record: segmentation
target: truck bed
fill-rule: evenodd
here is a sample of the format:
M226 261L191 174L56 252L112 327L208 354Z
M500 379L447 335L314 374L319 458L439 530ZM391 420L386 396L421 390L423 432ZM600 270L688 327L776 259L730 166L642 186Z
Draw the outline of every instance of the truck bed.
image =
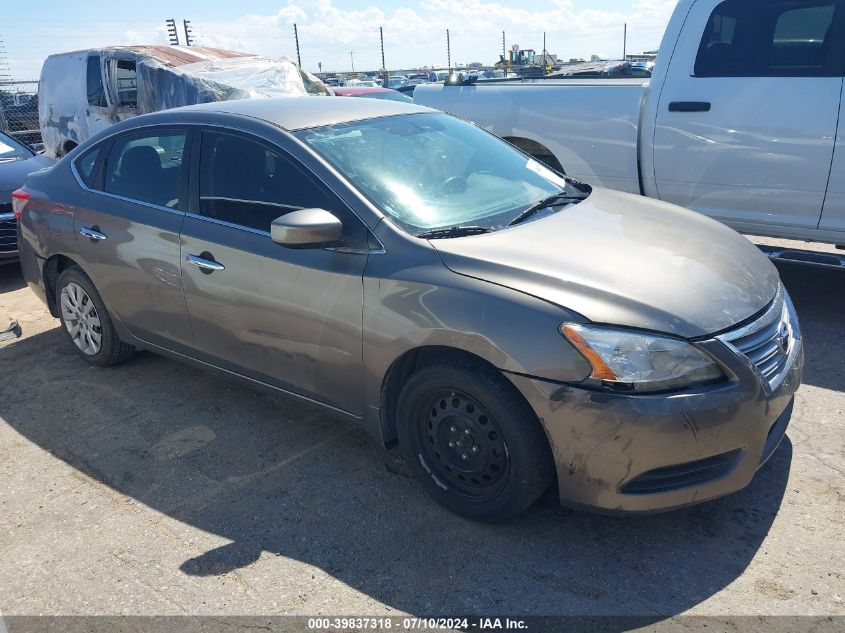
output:
M642 79L522 79L524 80L486 81L467 86L419 85L413 94L416 103L445 111L469 120L499 136L512 141L527 151L536 144L548 151L556 158L567 175L617 190L635 193L640 191L637 163L638 129L641 102L648 83Z

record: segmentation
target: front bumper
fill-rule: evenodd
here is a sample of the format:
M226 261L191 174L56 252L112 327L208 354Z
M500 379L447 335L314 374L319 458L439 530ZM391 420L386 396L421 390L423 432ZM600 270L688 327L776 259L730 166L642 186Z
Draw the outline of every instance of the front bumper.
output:
M799 387L803 369L803 346L799 333L780 382L774 390L768 388L749 364L742 362L730 348L715 340L701 344L730 370L730 381L691 392L656 395L624 395L593 391L510 374L510 378L536 412L549 437L556 465L561 504L609 512L650 512L667 510L719 497L743 489L781 441L790 418L794 393Z
M0 215L0 265L18 261L18 246L17 223L13 213L4 211ZM4 209L8 205L0 205Z

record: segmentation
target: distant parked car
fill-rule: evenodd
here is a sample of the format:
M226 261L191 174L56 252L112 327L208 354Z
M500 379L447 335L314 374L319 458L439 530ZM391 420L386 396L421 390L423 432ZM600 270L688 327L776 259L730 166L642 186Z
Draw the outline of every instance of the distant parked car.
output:
M446 70L437 70L430 72L428 78L428 82L444 82L448 78L452 71Z
M575 79L602 78L630 78L634 76L632 72L632 64L625 60L600 60L602 61L580 63L562 67L561 69L546 76L547 78L564 79L570 78ZM643 73L635 76L641 77L645 76L643 67Z
M24 184L29 173L50 165L54 162L42 155L38 155L30 148L4 133L0 132L0 265L17 261L18 254L17 225L12 207L12 192Z
M396 90L380 87L363 87L359 85L351 87L342 87L334 88L333 91L337 96L358 97L363 97L377 99L390 100L409 103L413 101L412 98Z
M326 85L288 60L268 58L235 51L203 47L182 48L163 46L127 46L88 50L52 55L44 63L40 82L39 123L48 156L62 156L90 136L121 120L141 114L187 105L216 101L289 95L331 95Z
M38 95L31 93L9 93L0 91L0 130L12 134L19 141L25 144L41 142L38 114Z
M802 371L803 347L797 316L773 264L748 240L716 221L672 205L568 180L497 137L450 115L410 104L364 99L289 99L232 101L160 112L124 122L90 140L52 168L32 175L13 198L20 223L22 268L28 285L49 307L68 346L90 365L113 366L141 348L247 380L248 384L288 395L359 425L385 447L398 443L408 469L437 502L472 519L502 520L524 511L554 483L563 503L621 512L666 510L723 496L746 486L784 438ZM397 524L408 501L383 498ZM350 482L326 477L324 486L345 486Z
M392 75L388 77L388 83L387 87L393 89L397 89L405 83L406 79L403 75Z

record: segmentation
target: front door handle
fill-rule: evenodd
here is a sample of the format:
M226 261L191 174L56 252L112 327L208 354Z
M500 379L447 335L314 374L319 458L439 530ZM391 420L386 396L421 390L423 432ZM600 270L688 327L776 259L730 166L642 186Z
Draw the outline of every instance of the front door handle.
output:
M709 112L711 108L711 102L689 101L677 101L675 102L670 102L668 108L670 112Z
M101 241L107 239L106 235L95 228L91 227L82 227L79 232L82 235L94 241Z
M211 259L207 259L202 257L189 254L185 256L186 262L190 263L200 268L204 272L220 271L225 269L224 265Z

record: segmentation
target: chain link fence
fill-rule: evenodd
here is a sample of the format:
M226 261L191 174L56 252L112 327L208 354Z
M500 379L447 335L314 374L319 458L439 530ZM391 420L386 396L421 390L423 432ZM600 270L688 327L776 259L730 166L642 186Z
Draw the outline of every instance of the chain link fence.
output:
M38 81L0 81L0 129L26 144L42 143L38 115Z

